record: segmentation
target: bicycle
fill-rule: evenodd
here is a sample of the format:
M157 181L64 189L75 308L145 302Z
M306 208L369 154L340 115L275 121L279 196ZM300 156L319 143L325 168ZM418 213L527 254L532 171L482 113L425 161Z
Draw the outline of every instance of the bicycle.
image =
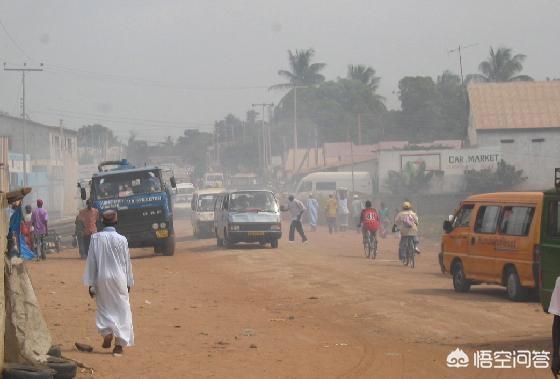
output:
M403 256L401 257L401 261L405 266L409 266L412 268L416 267L415 266L415 255L416 255L414 243L413 238L406 238L404 248L405 250Z
M375 259L377 254L377 239L374 232L368 230L367 232L366 230L366 237L363 242L364 248L364 254L366 258L368 258Z

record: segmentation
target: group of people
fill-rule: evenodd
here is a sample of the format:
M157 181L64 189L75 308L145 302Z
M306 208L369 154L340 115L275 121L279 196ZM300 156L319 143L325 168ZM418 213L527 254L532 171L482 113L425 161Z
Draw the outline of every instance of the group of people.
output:
M39 199L36 202L36 208L33 210L31 205L25 205L23 213L19 202L13 205L13 212L11 217L10 226L13 232L21 235L22 241L30 251L35 252L35 256L37 260L42 259L46 259L46 243L45 238L48 234L48 212L43 206L43 200Z
M354 195L352 206L353 219L358 232L362 232L364 242L368 234L372 234L375 239L379 233L384 238L389 229L390 219L388 208L382 203L379 211L372 206L372 202L368 200L363 204L358 195ZM309 242L303 228L302 217L307 212L310 226L312 231L316 230L318 221L319 201L310 193L307 203L307 207L299 200L290 195L287 207L283 210L290 212L291 219L289 234L289 242L294 242L296 230L304 243ZM393 224L393 232L400 231L399 259L402 259L409 241L412 241L416 253L420 255L418 233L419 218L412 208L412 204L406 200L402 205L401 209L395 216ZM334 194L330 194L325 206L325 214L330 234L338 230L343 231L348 229L348 220L350 213L348 206L346 192L342 192L335 198Z

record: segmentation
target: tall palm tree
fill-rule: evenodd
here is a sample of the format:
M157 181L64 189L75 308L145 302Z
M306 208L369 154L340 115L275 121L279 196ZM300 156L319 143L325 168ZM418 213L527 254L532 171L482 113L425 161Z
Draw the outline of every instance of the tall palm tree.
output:
M285 70L279 70L278 73L281 77L287 79L288 83L282 83L271 86L270 89L280 89L291 88L298 85L314 85L323 82L325 78L320 72L327 65L324 63L311 63L315 53L314 49L300 50L296 49L294 54L290 49L288 52L289 63L291 71Z
M369 87L371 91L375 93L379 86L380 78L374 75L376 74L375 70L371 67L363 65L349 65L348 68L347 78L350 79L359 81L363 83Z
M481 62L478 68L481 74L471 75L469 79L476 81L487 82L500 82L523 81L531 81L534 79L527 75L518 75L523 69L523 63L526 58L526 55L522 54L513 55L511 48L500 47L496 51L490 46L489 56L486 61Z

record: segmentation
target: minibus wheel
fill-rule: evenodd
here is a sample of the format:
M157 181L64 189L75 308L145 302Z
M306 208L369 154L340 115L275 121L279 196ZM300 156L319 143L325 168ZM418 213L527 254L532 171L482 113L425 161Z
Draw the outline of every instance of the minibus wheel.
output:
M516 268L509 267L506 276L506 286L508 297L511 301L522 301L526 300L528 296L528 292L527 288L522 287L520 281L519 277L515 269Z
M456 292L464 293L469 291L471 286L471 282L466 279L461 261L456 261L453 265L453 285Z

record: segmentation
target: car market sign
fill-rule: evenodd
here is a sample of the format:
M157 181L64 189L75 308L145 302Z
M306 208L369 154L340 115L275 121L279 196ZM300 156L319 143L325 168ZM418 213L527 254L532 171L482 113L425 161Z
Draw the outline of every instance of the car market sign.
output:
M493 170L497 168L497 164L501 161L502 155L500 151L486 150L467 149L463 150L449 151L443 159L444 168L450 170L478 170L489 169Z

